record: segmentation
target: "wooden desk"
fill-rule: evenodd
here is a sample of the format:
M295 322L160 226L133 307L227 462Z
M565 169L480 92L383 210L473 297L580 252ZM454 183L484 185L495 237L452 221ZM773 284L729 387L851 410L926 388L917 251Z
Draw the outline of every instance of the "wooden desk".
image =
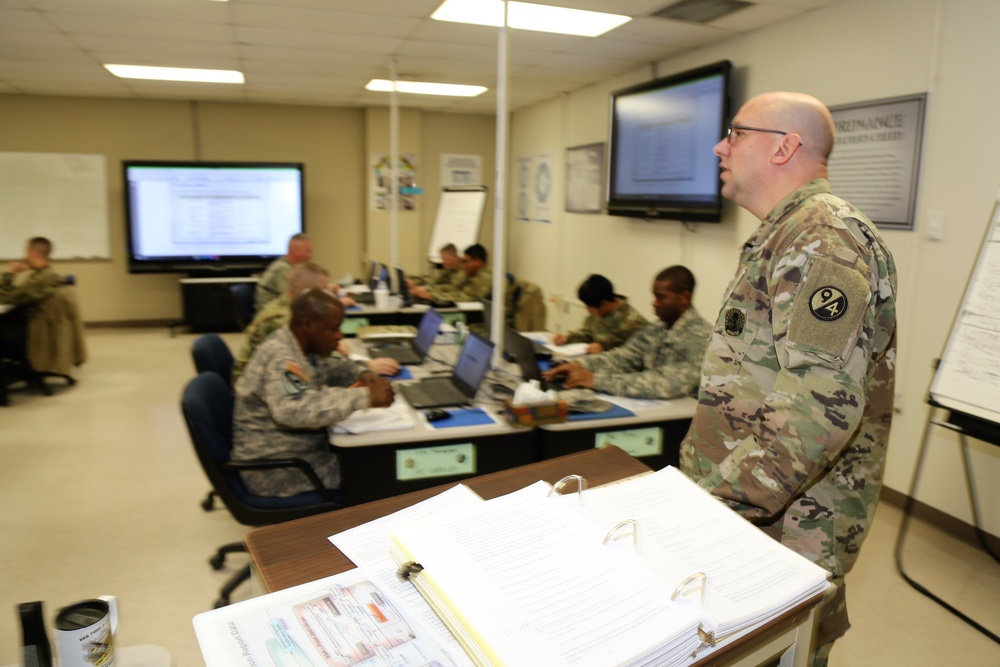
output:
M328 541L329 536L408 507L445 490L452 485L445 485L251 531L244 535L254 567L269 593L350 570L355 565ZM581 474L593 487L651 471L648 467L615 447L599 450L590 450L470 479L464 482L484 498L489 499L520 489L540 479L553 483L569 474ZM691 663L699 667L730 665L742 666L760 665L780 655L782 667L804 667L807 663L813 623L813 610L818 596L766 624Z

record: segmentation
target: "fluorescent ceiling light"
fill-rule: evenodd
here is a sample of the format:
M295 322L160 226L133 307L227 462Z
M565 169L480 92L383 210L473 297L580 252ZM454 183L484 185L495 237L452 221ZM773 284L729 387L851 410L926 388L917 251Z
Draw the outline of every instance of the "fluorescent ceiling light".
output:
M480 86L453 84L407 81L396 81L396 91L403 93L468 97L475 97L486 91L488 87ZM392 80L373 79L366 85L366 89L374 91L388 92L393 90L393 84Z
M230 70L220 70L121 65L117 64L104 64L105 68L118 77L125 78L172 81L243 84L244 76L242 72Z
M508 25L512 28L592 37L600 35L631 20L629 16L512 1L508 5ZM503 25L503 0L445 0L432 15L431 19L480 25L499 26Z

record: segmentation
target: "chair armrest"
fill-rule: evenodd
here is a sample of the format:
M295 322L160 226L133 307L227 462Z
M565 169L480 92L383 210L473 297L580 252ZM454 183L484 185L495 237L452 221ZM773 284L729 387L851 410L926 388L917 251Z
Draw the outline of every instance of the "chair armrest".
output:
M305 461L299 458L287 458L285 459L268 459L232 460L223 462L222 467L232 470L261 470L285 468L295 468L304 474L317 492L321 494L327 501L340 505L328 488L326 488L310 465Z

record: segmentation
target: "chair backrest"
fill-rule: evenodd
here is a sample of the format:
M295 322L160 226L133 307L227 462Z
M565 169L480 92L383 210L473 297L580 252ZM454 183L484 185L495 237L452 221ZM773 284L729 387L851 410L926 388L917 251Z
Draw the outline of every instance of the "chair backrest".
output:
M234 313L238 325L241 330L245 329L253 319L255 315L254 297L255 289L253 285L245 283L237 283L230 285L229 289L233 299Z
M220 499L237 521L245 525L268 525L332 510L337 508L315 491L284 498L265 497L251 494L244 485L239 473L225 467L232 457L233 437L234 396L228 384L214 372L202 372L187 384L182 394L181 407L191 440L203 469Z
M230 386L234 361L232 354L226 343L218 334L210 333L201 336L195 340L192 346L192 355L196 371L200 373L208 371L217 374Z

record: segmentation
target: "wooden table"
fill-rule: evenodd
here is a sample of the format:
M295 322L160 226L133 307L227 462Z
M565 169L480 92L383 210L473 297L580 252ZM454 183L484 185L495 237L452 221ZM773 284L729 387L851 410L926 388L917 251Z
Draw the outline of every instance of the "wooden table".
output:
M267 590L271 592L312 581L352 569L355 565L328 541L329 536L405 508L439 493L453 485L448 484L251 531L244 536L256 571ZM615 447L590 450L468 479L463 482L487 500L522 488L540 479L553 483L570 474L579 474L586 478L591 487L650 472L647 466ZM747 667L764 664L778 656L782 667L806 667L811 643L814 609L819 600L817 596L754 630L750 633L688 663L693 667L721 665Z

